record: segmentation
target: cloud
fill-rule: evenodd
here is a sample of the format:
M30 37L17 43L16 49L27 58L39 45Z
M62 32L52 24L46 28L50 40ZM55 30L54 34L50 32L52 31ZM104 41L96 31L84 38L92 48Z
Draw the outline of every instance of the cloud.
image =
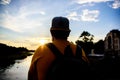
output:
M39 43L35 42L34 43L28 42L21 40L22 41L10 40L0 40L0 42L1 42L8 45L9 46L22 47L24 47L30 50L35 50L39 45Z
M0 0L0 4L1 4L5 5L10 4L11 0Z
M114 2L111 7L115 9L120 8L120 0L114 0Z
M71 20L79 21L81 19L77 17L79 16L77 13L77 12L72 12L68 15L66 16Z
M2 21L0 21L1 26L2 26L6 28L10 29L17 32L24 32L25 30L32 29L34 26L34 28L40 26L38 27L42 26L42 23L43 19L38 17L45 15L45 12L43 11L31 10L27 10L29 9L25 7L21 7L19 11L17 11L19 12L13 15L11 14L7 11L4 13L0 14ZM38 18L35 17L36 15L37 17Z
M37 38L29 37L25 37L24 39L20 39L20 38L16 40L4 40L0 39L0 42L4 43L10 46L23 47L27 47L25 48L32 49L33 50L37 48L40 44L39 42L40 38L36 37ZM0 36L2 36L1 34Z
M25 19L18 17L20 16L14 16L7 14L6 16L5 14L4 20L1 24L1 26L3 26L14 31L21 32L25 29L31 28L37 26L42 24L36 22L33 20L28 20L27 18L23 18Z
M79 21L83 21L94 22L98 22L99 21L98 18L100 12L97 10L92 10L84 9L86 10L82 10L82 14L78 14L77 12L72 12L67 15L67 16L70 20Z
M6 37L6 35L2 34L0 34L0 37L1 39Z
M91 22L91 21L96 22L100 21L97 19L99 15L99 11L97 10L91 10L91 11L87 9L86 9L82 11L81 20L83 21L87 21Z
M112 0L76 0L75 2L79 4L83 4L90 3L97 3L110 1Z
M37 10L35 9L29 10L29 7L28 6L25 6L21 7L18 13L18 15L21 15L18 17L25 18L28 16L35 15L37 14L39 15L43 15L47 14L43 11Z

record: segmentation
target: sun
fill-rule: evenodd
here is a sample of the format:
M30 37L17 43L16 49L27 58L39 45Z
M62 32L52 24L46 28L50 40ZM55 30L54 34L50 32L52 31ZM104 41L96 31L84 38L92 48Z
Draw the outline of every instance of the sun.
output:
M45 39L40 39L39 43L42 45L43 45L49 41Z

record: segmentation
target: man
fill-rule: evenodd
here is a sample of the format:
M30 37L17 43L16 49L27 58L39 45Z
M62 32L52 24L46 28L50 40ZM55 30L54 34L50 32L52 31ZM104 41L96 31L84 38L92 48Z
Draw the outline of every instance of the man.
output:
M28 74L28 80L44 80L46 79L46 75L49 68L52 63L55 59L56 57L49 48L45 45L41 46L35 51L35 52L32 59L30 68ZM72 50L74 56L76 52L76 45L72 43L67 40L68 37L70 32L69 25L69 20L65 17L54 17L52 20L52 24L50 30L52 37L52 42L58 49L61 53L62 54L64 55L64 50L67 45L71 45L69 46L73 49ZM82 59L86 61L88 61L84 52L82 48Z

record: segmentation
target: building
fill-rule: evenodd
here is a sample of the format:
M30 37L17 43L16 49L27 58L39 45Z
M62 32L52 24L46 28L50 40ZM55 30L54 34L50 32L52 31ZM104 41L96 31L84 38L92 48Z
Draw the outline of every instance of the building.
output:
M120 55L120 31L116 29L112 30L106 35L104 42L105 44L104 48L105 46L105 54L107 55L111 55L116 56Z

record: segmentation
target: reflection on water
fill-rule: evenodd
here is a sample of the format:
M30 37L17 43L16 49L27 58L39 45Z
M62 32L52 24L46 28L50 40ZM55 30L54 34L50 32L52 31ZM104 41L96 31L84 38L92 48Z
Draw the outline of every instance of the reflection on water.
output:
M0 80L27 80L27 75L30 64L32 57L33 56L28 56L28 57L22 60L16 60L16 63L15 64L10 66L6 69L4 70L0 70Z

